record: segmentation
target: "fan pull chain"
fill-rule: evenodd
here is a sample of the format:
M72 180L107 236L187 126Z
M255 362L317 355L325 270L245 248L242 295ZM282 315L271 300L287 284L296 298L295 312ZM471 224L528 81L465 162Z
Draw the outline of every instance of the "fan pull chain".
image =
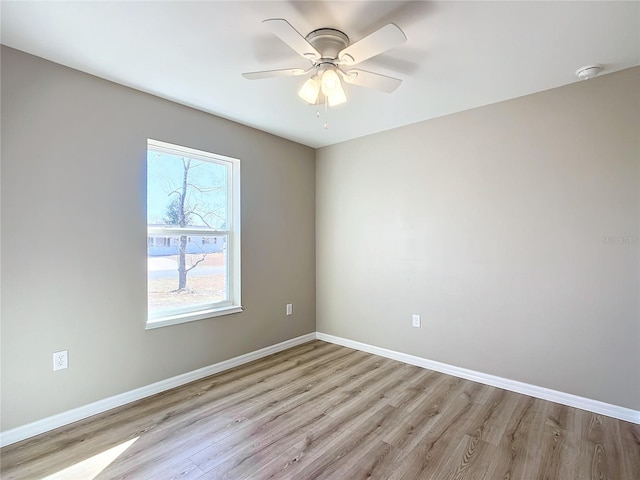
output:
M325 129L328 129L329 124L328 123L328 101L327 97L324 97L324 112L325 120L323 125ZM316 103L316 118L320 118L321 114L320 115L319 103Z
M325 117L324 128L327 129L328 129L328 99L325 95Z

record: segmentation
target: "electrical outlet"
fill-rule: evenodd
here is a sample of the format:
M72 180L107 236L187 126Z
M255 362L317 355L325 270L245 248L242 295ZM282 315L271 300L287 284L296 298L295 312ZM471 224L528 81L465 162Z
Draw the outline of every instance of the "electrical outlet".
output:
M417 314L413 314L412 317L412 326L418 328L422 327L421 326L421 316Z
M287 304L286 307L286 315L292 315L293 309L293 305L291 304Z
M55 371L68 368L68 350L56 352L53 355L53 370Z

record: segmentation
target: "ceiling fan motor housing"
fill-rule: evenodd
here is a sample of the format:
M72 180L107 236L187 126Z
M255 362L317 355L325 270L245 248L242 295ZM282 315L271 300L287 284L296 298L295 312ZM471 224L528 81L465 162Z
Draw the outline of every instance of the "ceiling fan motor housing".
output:
M304 38L322 55L319 63L323 60L335 61L338 57L338 53L349 46L349 39L346 34L336 29L328 28L321 28L311 32Z

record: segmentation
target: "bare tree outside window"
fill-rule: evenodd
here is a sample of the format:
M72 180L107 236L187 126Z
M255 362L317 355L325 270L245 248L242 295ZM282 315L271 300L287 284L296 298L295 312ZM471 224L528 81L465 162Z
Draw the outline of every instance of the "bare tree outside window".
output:
M208 177L206 181L198 177L196 170L209 167L208 163L182 157L181 161L183 169L181 183L168 193L169 201L164 219L166 224L173 225L183 228L199 223L209 228L214 228L213 223L224 223L224 203L212 204L196 200L208 197L214 198L226 189L224 183L220 184L225 178ZM178 247L179 262L178 269L178 281L177 292L187 288L187 274L201 263L206 260L207 252L202 248L198 259L192 257L189 266L186 261L188 240L187 235L181 235ZM167 184L173 186L174 181L168 180ZM193 222L194 217L199 221Z

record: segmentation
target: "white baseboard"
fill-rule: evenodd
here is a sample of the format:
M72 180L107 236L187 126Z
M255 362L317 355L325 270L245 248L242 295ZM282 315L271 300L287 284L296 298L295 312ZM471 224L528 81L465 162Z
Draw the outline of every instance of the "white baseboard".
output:
M298 337L205 367L117 395L74 409L22 426L11 429L0 433L0 447L2 447L89 417L126 404L206 377L261 358L316 339L316 333L314 332Z
M317 332L316 337L317 339L392 359L413 365L488 385L573 407L637 424L640 424L640 411L574 395L509 379L450 365L403 353L382 348L335 336Z
M370 353L465 379L546 400L627 421L640 425L640 411L537 386L446 364L403 353L386 349L339 337L318 332L314 332L199 369L120 394L22 426L11 429L0 433L0 448L109 410L144 398L206 377L316 339Z

